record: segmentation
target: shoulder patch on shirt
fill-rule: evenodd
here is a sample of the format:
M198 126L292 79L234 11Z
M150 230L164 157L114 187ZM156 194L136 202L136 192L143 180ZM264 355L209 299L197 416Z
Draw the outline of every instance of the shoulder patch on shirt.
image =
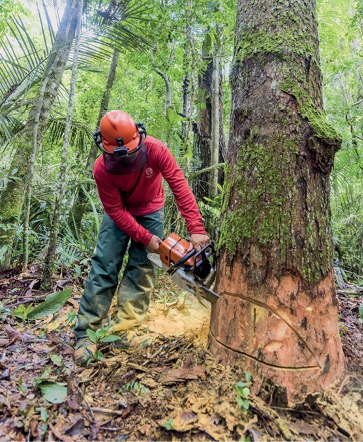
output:
M147 178L151 178L154 174L154 172L152 168L150 167L146 168L146 172L145 170L146 176Z

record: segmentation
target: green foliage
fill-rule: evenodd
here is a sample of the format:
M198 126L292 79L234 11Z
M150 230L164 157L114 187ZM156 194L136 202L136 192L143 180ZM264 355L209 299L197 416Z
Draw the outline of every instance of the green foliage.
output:
M250 387L252 383L252 379L251 374L250 372L246 372L245 375L245 382L241 381L234 385L237 392L236 400L240 408L243 409L248 410L250 405L249 402L248 397L250 393Z
M26 386L24 385L22 376L20 376L18 380L18 388L19 392L23 394L27 394L28 390Z
M88 357L87 364L88 367L92 362L98 362L104 359L105 359L105 357L101 351L99 350L93 353L88 349L85 349L85 352Z
M173 423L173 418L171 418L167 420L164 425L167 430L169 431L174 429L175 427Z
M136 381L131 381L133 382L129 382L122 386L118 393L122 394L123 392L132 391L135 395L140 396L147 394L149 390L141 383Z
M72 295L72 289L67 289L60 292L56 292L48 295L45 301L37 306L27 314L27 319L32 320L45 317L51 314L53 314L60 310L67 301Z
M336 155L331 178L332 189L331 194L333 237L336 258L339 258L340 265L353 280L362 283L363 265L363 234L360 221L363 215L362 209L363 165L362 161L363 149L362 137L363 127L361 115L363 103L359 103L362 97L362 54L360 49L362 44L361 11L362 4L361 0L353 3L348 0L319 0L318 5L321 56L324 76L324 86L326 110L330 121L342 134L343 138L342 148Z
M23 321L27 320L29 314L32 309L32 304L29 304L27 307L22 304L14 311L13 310L13 315L17 318L22 320Z
M40 412L40 415L43 422L46 423L48 420L49 416L46 409L43 407L39 407L35 409L37 410L36 411Z
M358 319L360 324L363 324L363 304L360 304L359 307L359 317Z
M73 310L68 313L67 322L72 329L75 327L76 322L77 318L77 315Z
M46 381L41 382L37 384L38 389L39 388L44 399L53 404L59 404L64 402L67 396L67 389L66 384L62 383Z
M94 332L93 330L89 329L86 330L87 335L92 342L96 344L100 342L101 343L108 343L116 341L121 339L121 337L116 335L109 334L109 330L107 329L99 329Z

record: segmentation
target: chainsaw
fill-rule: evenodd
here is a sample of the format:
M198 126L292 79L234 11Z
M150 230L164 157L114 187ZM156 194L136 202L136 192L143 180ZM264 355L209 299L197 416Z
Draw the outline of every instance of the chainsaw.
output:
M174 233L172 233L161 242L157 253L152 253L148 255L148 259L154 264L168 273L173 281L181 288L195 295L201 303L201 297L213 304L219 299L219 295L212 291L210 288L215 278L216 273L215 268L215 252L213 244L209 244L204 247L198 252L194 249L188 252L190 243Z

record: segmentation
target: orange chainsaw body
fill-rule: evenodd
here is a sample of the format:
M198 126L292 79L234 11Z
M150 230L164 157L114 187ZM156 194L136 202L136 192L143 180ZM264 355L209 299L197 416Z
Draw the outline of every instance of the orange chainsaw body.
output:
M172 233L163 240L159 247L158 252L160 256L161 261L168 267L169 267L177 262L187 254L187 251L190 245L190 243L184 239L183 239L174 233ZM191 257L186 261L184 265L189 266L194 266L194 257Z

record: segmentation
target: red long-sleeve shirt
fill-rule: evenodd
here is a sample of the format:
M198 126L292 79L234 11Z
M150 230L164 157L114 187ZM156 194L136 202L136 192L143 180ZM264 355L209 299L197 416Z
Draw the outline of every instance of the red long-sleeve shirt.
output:
M125 175L116 175L109 173L106 169L102 154L97 159L94 166L94 176L100 198L106 212L119 228L135 241L148 245L152 236L150 232L136 222L134 216L145 215L161 209L164 205L164 191L162 183L162 176L167 181L175 197L179 209L187 223L187 228L190 234L198 233L205 234L202 218L194 196L180 168L167 147L159 140L148 135L144 141L147 151L147 162L141 170ZM131 194L128 198L120 196L127 194L134 188Z

